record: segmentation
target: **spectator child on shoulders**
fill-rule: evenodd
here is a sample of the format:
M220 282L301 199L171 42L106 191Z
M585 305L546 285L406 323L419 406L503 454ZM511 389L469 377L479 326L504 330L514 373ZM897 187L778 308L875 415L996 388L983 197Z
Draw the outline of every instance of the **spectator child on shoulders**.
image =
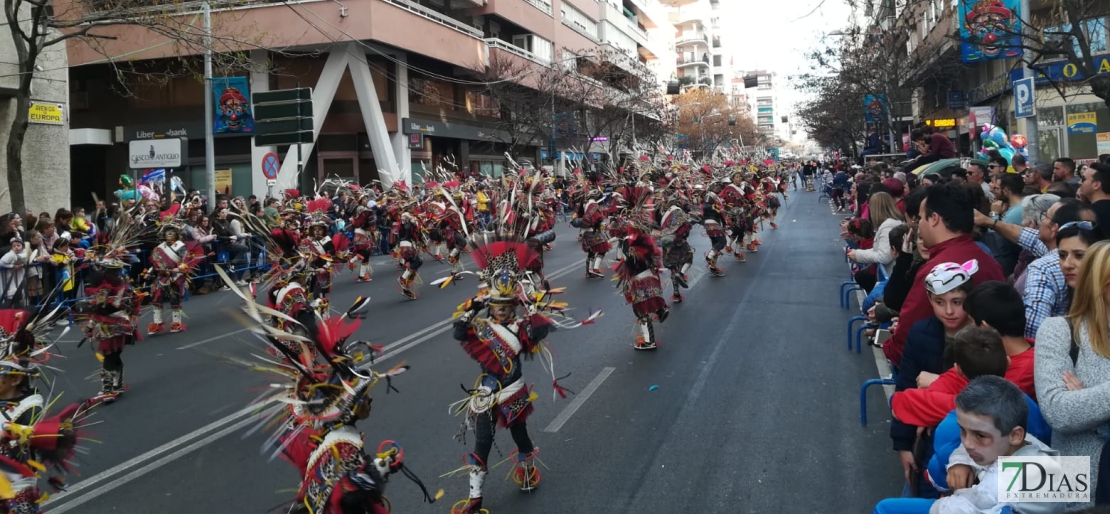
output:
M889 499L881 502L874 509L874 514L908 513L937 514L996 513L1005 507L1018 514L1035 514L1061 512L1067 507L1065 503L998 503L999 457L1014 456L1056 456L1057 452L1028 432L1031 401L1012 383L998 376L986 375L975 378L956 398L957 409L955 415L960 431L960 443L951 454L947 466L947 483L955 493L938 500L910 498Z

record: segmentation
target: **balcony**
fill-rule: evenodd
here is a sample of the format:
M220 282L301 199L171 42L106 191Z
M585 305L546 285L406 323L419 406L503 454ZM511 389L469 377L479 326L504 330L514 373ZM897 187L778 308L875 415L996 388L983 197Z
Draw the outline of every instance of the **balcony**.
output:
M676 39L676 47L685 46L683 45L691 44L695 45L702 44L708 48L709 44L709 39L707 34L703 33L683 33Z
M385 2L409 11L416 15L430 20L444 26L480 39L483 35L481 30L476 29L470 25L435 11L420 5L415 2L408 0L381 0Z
M680 68L691 67L695 69L699 66L709 67L710 61L709 56L706 54L699 58L692 55L680 55L676 60L676 65Z
M630 18L625 13L623 9L619 8L608 2L602 1L600 4L600 21L604 27L605 21L611 26L604 30L617 30L633 40L639 45L644 46L648 43L648 36L646 30L640 28L634 16Z
M553 11L552 6L550 0L523 0L527 3L538 9L543 12L549 15L553 15Z
M636 58L629 55L620 49L608 43L606 43L601 46L603 60L612 64L635 76L645 79L655 74Z

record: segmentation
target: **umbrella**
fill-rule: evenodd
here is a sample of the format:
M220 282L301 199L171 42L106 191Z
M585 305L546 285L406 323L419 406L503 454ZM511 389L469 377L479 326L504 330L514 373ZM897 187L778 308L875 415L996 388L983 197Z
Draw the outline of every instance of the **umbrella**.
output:
M921 166L911 172L919 177L923 177L929 174L939 173L941 170L951 166L960 166L960 158L951 158L949 159L942 159L938 161Z

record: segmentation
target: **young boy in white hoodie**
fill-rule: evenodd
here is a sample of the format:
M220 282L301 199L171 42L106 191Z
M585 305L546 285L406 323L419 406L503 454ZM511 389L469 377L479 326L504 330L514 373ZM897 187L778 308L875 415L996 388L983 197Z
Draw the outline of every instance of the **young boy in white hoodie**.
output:
M988 375L975 378L956 397L957 419L961 429L961 445L951 454L947 468L947 483L955 491L952 495L936 500L913 498L901 498L884 500L874 507L874 514L1000 514L1006 506L1017 514L1047 514L1065 511L1068 503L1036 503L1032 502L998 503L999 457L1016 456L1058 456L1057 452L1026 432L1028 406L1024 395L1017 386L1001 377Z

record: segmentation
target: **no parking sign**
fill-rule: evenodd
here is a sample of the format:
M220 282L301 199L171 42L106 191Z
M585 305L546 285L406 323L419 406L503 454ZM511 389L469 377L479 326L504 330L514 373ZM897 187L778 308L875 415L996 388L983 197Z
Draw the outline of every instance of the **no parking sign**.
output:
M274 180L278 175L280 168L280 162L277 155L271 152L265 155L262 160L262 172L265 178L269 180Z

